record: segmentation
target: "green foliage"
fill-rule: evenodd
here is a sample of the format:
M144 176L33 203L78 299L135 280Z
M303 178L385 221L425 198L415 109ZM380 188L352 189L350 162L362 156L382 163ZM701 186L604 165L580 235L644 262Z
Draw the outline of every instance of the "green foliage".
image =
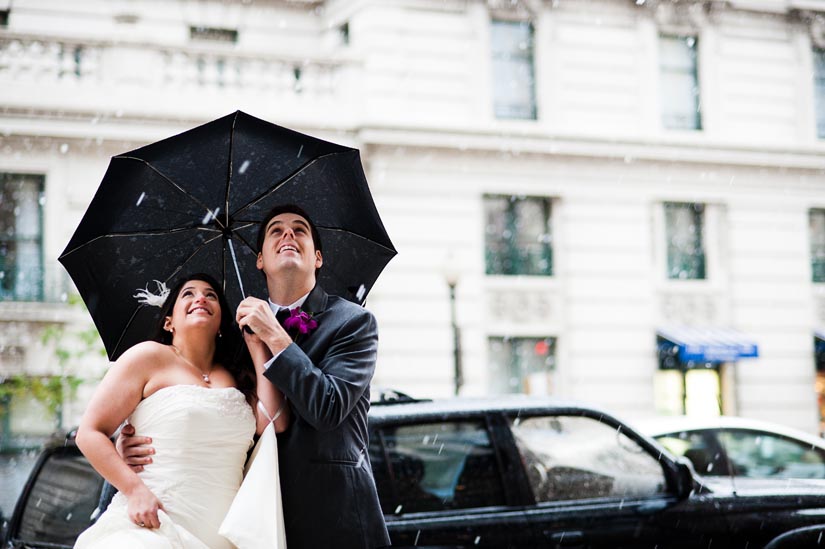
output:
M29 376L18 374L4 379L0 385L0 402L7 403L14 399L30 396L43 404L52 415L56 417L63 405L66 397L73 399L79 386L84 380L75 376ZM0 406L0 416L5 413L5 407Z
M44 327L41 337L41 341L45 346L53 342L55 346L55 355L60 365L64 367L70 363L74 359L79 359L91 355L106 356L105 349L101 342L96 328L92 325L83 330L76 331L67 336L66 325L62 324L53 324ZM66 347L67 339L71 337L80 345L73 350Z
M91 324L83 330L71 329L64 323L53 323L45 326L42 330L40 340L44 346L51 347L60 367L61 375L33 375L17 374L0 379L0 421L10 411L9 404L16 399L33 398L41 403L60 426L64 404L74 399L78 388L85 380L81 377L65 373L69 366L91 356L105 356L106 354L95 327ZM69 305L83 307L83 303L77 295L69 295Z

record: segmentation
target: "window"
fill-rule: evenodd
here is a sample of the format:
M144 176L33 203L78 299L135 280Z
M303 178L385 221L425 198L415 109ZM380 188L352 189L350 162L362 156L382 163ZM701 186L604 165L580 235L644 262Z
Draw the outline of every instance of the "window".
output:
M821 283L825 282L825 209L812 209L809 213L809 230L812 276L812 281L816 283Z
M2 9L4 10L0 10L0 27L8 27L8 26L10 11L9 9Z
M103 480L83 457L57 451L49 459L40 471L27 499L19 527L19 539L26 545L25 540L34 540L56 544L72 545L79 534L89 526L92 514L98 506Z
M517 417L512 420L512 430L536 500L542 502L603 498L627 498L651 496L666 493L666 481L662 466L637 443L615 427L588 417L570 416L545 416L524 418Z
M816 114L817 136L820 138L825 138L825 49L814 49L814 97L816 108Z
M486 273L493 275L552 275L552 243L550 223L551 209L551 199L543 198L504 196L486 196L484 200L486 220L485 238L486 258Z
M555 338L516 338L492 337L488 339L490 372L491 372L489 390L491 394L521 393L543 395L552 393L552 374L555 368Z
M820 450L800 441L791 440L771 433L763 432L731 429L721 431L717 434L721 444L726 450L736 475L754 478L825 478L825 454Z
M531 23L493 20L491 30L493 92L495 118L508 119L536 119L537 115L535 95L534 54L534 44L533 27Z
M383 510L386 515L455 509L486 507L505 504L504 492L496 455L484 422L470 420L399 426L384 429L370 436L370 457Z
M820 479L825 478L825 452L808 444L768 432L747 429L721 428L667 434L656 439L675 455L684 455L692 461L697 472L710 476L725 476L730 474L732 469L734 475L755 478L779 478Z
M350 27L348 22L345 22L338 27L338 33L340 41L340 44L345 46L350 44Z
M674 36L662 35L659 42L662 115L663 126L667 129L680 130L701 130L701 107L699 89L697 62L697 40L695 36Z
M219 28L198 26L192 26L190 29L190 39L194 40L215 42L232 43L237 43L238 39L238 31L234 29Z
M654 438L675 456L683 456L689 459L694 466L696 472L704 476L728 476L730 472L727 460L723 450L719 445L719 441L707 431L697 431L693 432L684 432L662 435Z
M706 279L706 260L703 242L704 224L704 205L697 203L665 203L665 227L667 243L667 275L669 279Z
M42 176L0 173L0 301L37 301L43 299L42 217L42 206L44 201Z

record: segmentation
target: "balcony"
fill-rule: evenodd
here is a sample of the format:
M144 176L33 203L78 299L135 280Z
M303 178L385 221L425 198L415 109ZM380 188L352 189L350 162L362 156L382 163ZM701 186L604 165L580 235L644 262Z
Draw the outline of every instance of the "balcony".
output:
M215 112L240 109L278 113L279 117L330 125L343 116L353 116L354 85L358 82L356 64L347 58L331 59L282 55L276 53L230 49L224 44L171 46L167 44L118 42L91 39L82 41L28 34L0 31L0 85L3 91L6 112L89 113L113 114L119 118L164 118L181 119L214 116Z
M69 300L70 281L64 269L56 263L38 268L29 268L22 272L17 272L13 267L3 268L3 257L0 257L0 322L9 321L38 322L63 321L67 318L64 311Z

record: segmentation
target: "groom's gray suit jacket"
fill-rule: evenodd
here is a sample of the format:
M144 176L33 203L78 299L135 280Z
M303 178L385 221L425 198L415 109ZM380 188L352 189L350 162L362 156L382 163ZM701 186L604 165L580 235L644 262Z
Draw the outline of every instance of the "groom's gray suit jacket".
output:
M369 311L340 297L329 295L316 284L301 309L311 313L318 324L314 331L300 336L273 361L265 376L284 393L291 406L291 421L287 430L278 435L282 492L288 549L366 549L386 546L390 544L375 486L368 454L367 416L370 396L369 387L375 368L378 336L375 318Z

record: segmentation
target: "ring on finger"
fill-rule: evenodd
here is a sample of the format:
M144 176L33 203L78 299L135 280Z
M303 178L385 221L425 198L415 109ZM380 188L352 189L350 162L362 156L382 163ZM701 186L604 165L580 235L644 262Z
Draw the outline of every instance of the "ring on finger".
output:
M142 521L138 522L137 521L137 525L141 527L145 527L145 523Z

